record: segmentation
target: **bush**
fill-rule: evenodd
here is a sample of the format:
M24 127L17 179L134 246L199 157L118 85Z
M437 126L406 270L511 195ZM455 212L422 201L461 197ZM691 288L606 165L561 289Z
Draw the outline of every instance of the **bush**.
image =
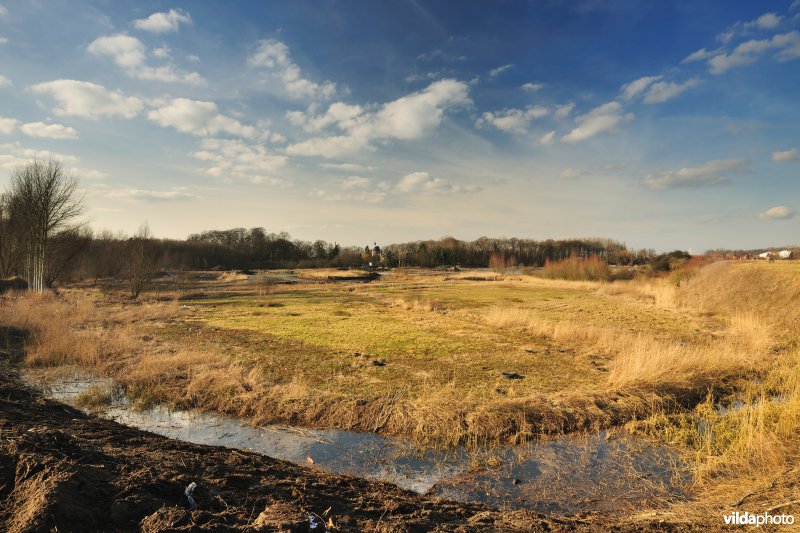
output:
M554 279L599 281L608 281L610 274L610 270L606 260L598 256L591 256L584 259L573 254L570 258L558 261L546 261L545 265L542 272L543 277Z

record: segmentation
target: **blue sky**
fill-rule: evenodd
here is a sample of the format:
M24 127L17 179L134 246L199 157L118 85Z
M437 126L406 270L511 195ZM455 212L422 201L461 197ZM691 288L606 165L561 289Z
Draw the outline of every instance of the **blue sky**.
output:
M260 226L306 239L320 238L346 244L387 243L452 235L462 239L504 235L539 239L600 236L623 240L631 246L700 251L715 247L747 248L800 243L800 1L543 1L453 2L437 1L153 2L0 1L0 187L7 182L10 169L35 156L60 158L82 180L92 227L132 233L146 220L157 237L180 237L207 229Z

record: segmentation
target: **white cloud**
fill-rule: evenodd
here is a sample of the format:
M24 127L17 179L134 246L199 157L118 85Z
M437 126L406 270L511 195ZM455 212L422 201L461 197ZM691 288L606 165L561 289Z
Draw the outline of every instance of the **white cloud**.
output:
M529 83L525 83L520 87L524 90L533 92L541 90L544 86L544 84L543 83L539 83L527 82Z
M548 145L552 143L554 139L556 133L555 130L553 130L543 135L540 139L540 143L544 145Z
M541 106L529 106L524 109L506 109L496 112L485 112L477 119L475 124L479 127L490 126L505 132L522 133L526 133L531 122L536 119L546 116L550 113L550 110Z
M665 82L657 82L652 84L646 94L643 101L648 104L661 103L665 102L680 95L688 89L701 83L699 79L694 78L688 80L683 83Z
M582 169L574 168L566 168L559 174L559 178L564 179L576 179L590 173Z
M422 137L442 123L445 109L470 104L467 85L462 82L450 79L446 79L435 82L421 91L400 98L386 104L377 112L371 125L374 137L383 138L412 139Z
M470 104L467 85L460 81L445 79L433 83L423 90L415 92L383 105L377 111L369 112L360 107L337 103L330 106L322 116L304 116L293 113L288 117L294 124L309 127L313 130L335 127L342 132L328 136L310 139L287 146L287 154L294 155L334 158L374 148L371 143L376 140L407 139L416 139L427 135L442 123L445 111L451 108Z
M702 48L692 53L681 61L681 63L688 63L705 60L721 53L721 48L713 51L708 51L704 48Z
M777 151L772 153L772 159L776 161L800 161L800 149L796 148L792 148L785 151Z
M181 23L188 24L192 22L190 14L182 10L171 9L167 12L160 12L154 13L145 19L138 19L133 22L134 27L141 30L156 33L178 32Z
M766 52L773 49L778 49L777 59L785 61L800 57L800 32L793 31L788 33L776 35L770 39L750 40L739 44L728 54L722 53L711 58L708 62L710 72L714 74L721 74L733 68L749 65L756 61Z
M254 138L258 136L257 128L248 125L244 125L237 120L220 113L217 106L214 102L192 100L184 98L174 98L167 104L148 112L147 116L149 120L163 127L172 127L181 132L197 136L209 136L223 133L246 138Z
M116 35L100 37L96 39L88 46L87 50L92 54L96 56L105 56L111 58L118 66L128 69L137 67L144 63L146 54L146 48L142 42L138 39L124 34L116 34Z
M331 98L336 92L336 85L332 82L328 81L317 83L303 77L300 68L291 59L288 46L274 39L260 41L256 51L247 61L252 66L262 68L267 70L281 81L287 94L295 98Z
M4 37L5 36L0 36L0 45L8 43L8 38Z
M554 113L554 117L558 119L563 119L567 117L571 114L575 107L575 102L570 102L556 107L556 109Z
M501 66L500 66L490 70L489 72L489 76L493 78L494 78L507 71L513 68L515 66L512 64L506 64Z
M43 122L24 123L19 129L26 135L31 137L55 139L77 139L78 135L75 129L59 124L47 124Z
M194 157L211 165L205 170L210 175L220 179L227 180L241 179L254 183L265 183L275 186L289 186L288 182L277 177L278 173L285 167L287 160L286 156L270 154L263 145L246 143L239 140L210 138L201 140L202 150L194 153Z
M765 220L784 220L792 218L797 215L796 211L786 206L776 206L766 210L758 215L758 218Z
M148 81L179 82L195 85L206 85L206 81L198 72L185 72L177 69L171 64L155 67L145 64L147 49L144 44L137 38L123 34L100 37L91 43L87 49L90 53L98 57L108 57L124 70L127 75L134 78ZM153 51L156 57L168 55L168 51L162 47Z
M348 201L362 203L381 203L386 200L387 194L385 190L363 191L352 193L345 193L337 192L331 193L323 189L313 189L308 195L330 201Z
M171 50L169 46L163 44L163 46L153 49L152 54L155 57L159 59L171 59Z
M58 104L54 111L55 115L66 116L77 116L95 119L105 116L120 116L126 118L134 118L144 107L142 101L135 97L126 96L117 91L110 91L98 84L82 81L61 79L38 84L31 87L34 92L51 95Z
M762 15L752 22L756 26L761 29L770 29L778 26L780 23L783 17L772 12L769 12Z
M616 132L622 124L633 119L634 115L632 113L624 114L621 105L617 102L610 102L597 107L587 114L576 117L576 121L579 125L561 139L566 142L576 142L583 141L605 132Z
M462 193L477 192L481 190L478 186L465 186L454 185L446 180L438 178L433 178L428 172L418 171L406 175L398 181L395 187L396 190L403 193L408 193L432 195L437 194Z
M358 172L368 170L372 170L372 167L367 167L362 165L350 163L324 163L319 166L324 169L341 171L352 172Z
M693 188L716 185L728 181L727 174L745 172L744 166L749 162L745 158L730 158L721 160L711 160L696 166L686 167L672 171L663 171L647 175L644 180L645 184L654 189Z
M630 100L643 92L653 83L659 80L662 76L650 76L642 77L629 83L625 84L620 88L624 99Z
M11 80L8 78L2 75L0 75L0 87L11 85Z
M772 12L768 12L754 20L746 22L737 22L731 26L724 32L716 36L718 40L726 45L735 38L765 30L773 29L778 26L783 18L782 16Z
M187 192L185 187L178 187L166 190L152 190L132 188L125 188L109 191L104 195L109 198L116 198L123 199L135 202L158 202L181 201L199 199L197 195Z
M337 102L330 105L327 111L323 115L313 116L313 105L308 112L292 111L287 112L286 116L290 123L300 127L309 132L319 132L333 125L343 130L349 130L357 126L364 110L361 106L355 105L351 105L340 102Z
M371 181L367 178L356 176L350 176L341 181L340 188L344 190L348 190L356 188L362 188L368 186Z
M0 5L0 17L5 17L7 14L7 9L2 5Z
M0 117L0 133L9 134L14 131L19 121L15 119L10 118L6 118Z
M374 150L368 138L348 135L337 135L328 137L307 139L309 140L289 145L286 150L286 154L300 156L317 156L325 158L337 158L342 156L356 153L366 150Z
M39 150L24 148L20 143L16 143L0 145L0 167L10 169L16 166L25 164L34 159L53 159L58 160L68 165L75 165L79 161L78 157L72 155L59 153L47 150ZM67 169L70 171L76 170L74 169Z

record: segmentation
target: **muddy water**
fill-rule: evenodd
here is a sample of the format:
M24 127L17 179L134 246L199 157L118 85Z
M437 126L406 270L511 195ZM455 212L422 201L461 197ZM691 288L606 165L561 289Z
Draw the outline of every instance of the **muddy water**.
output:
M134 409L121 395L101 415L121 423L168 437L194 443L248 450L300 464L309 465L336 474L344 474L386 481L418 493L516 508L527 508L547 513L606 512L631 510L644 501L651 507L655 501L680 498L688 478L679 474L685 470L673 452L642 440L627 438L610 438L604 433L542 441L523 446L469 452L459 449L444 451L420 451L404 440L379 435L338 430L318 430L277 425L256 428L241 420L214 414L158 408L142 411ZM42 373L28 372L24 377L51 398L70 404L82 393L93 386L112 388L109 378L72 375L46 378Z

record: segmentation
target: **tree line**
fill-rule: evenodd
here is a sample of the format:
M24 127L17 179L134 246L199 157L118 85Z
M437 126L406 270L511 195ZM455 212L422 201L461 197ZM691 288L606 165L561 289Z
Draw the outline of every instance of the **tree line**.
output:
M653 250L629 250L623 242L602 238L547 240L482 237L473 241L459 240L452 237L387 245L377 258L370 248L346 247L320 240L308 241L293 239L287 232L273 233L261 227L206 231L190 235L185 239L156 239L145 224L132 236L106 231L96 232L77 221L85 209L76 178L68 174L60 161L34 161L12 170L10 185L0 197L0 277L21 276L33 290L40 291L58 281L107 278L128 279L133 290L149 275L156 271L316 267L360 267L370 263L390 267L425 267L454 266L503 269L516 266L541 267L546 263L572 257L600 257L610 264L635 265L648 263L657 256Z

